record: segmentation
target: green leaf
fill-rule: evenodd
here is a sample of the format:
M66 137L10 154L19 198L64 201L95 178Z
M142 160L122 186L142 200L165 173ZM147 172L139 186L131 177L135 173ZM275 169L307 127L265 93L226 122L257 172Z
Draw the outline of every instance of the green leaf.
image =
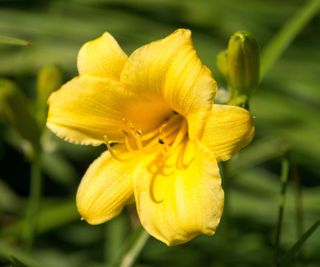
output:
M78 218L80 221L80 216L79 216L75 206L75 202L72 198L72 200L63 199L54 203L47 203L43 200L42 207L43 207L39 214L38 223L38 233L42 233L56 228L74 221ZM4 237L16 236L20 234L26 222L25 218L16 222L5 228L0 232L1 238Z
M39 141L40 137L40 131L38 127L37 123L28 105L28 100L26 96L22 93L15 83L9 80L5 79L0 79L0 117L2 118L16 130L23 139L32 144L34 151L38 150L40 145Z
M9 258L11 262L13 267L27 267L29 266L25 264L19 260L15 257L13 256L9 256Z
M12 45L25 46L30 45L30 42L29 42L25 40L20 39L12 37L4 36L0 36L0 44Z
M317 12L320 7L320 0L310 0L307 4L296 13L281 29L273 38L269 43L264 49L261 54L261 65L260 80L262 80L265 75L272 66L279 58L281 55L290 44L293 40L301 31Z
M288 264L293 260L295 255L300 251L303 245L306 241L314 232L318 227L320 224L320 220L318 220L307 230L293 246L280 261L280 266L289 266Z
M4 258L9 259L12 264L11 266L14 267L38 267L43 266L37 262L33 257L28 254L17 248L12 247L4 241L0 240L0 257Z

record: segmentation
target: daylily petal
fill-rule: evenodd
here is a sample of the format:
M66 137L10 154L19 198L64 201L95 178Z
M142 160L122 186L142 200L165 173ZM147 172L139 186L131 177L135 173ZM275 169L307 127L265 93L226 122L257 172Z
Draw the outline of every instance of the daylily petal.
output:
M201 142L203 144L214 154L218 161L230 159L232 155L248 144L252 139L254 135L254 131L253 118L247 110L236 106L226 105L219 105L215 104L213 106L205 127L203 136Z
M127 59L127 56L120 47L116 40L108 33L104 33L101 37L86 43L82 46L79 52L77 61L78 69L80 75L86 74L98 77L110 78L118 80L120 76L120 74Z
M136 167L137 159L126 162L120 162L111 157L110 153L106 151L97 159L92 163L81 181L77 194L77 207L80 214L89 224L97 224L102 223L112 218L121 212L122 208L132 200L133 196L133 188L131 175ZM121 152L121 148L118 152Z
M50 129L60 137L74 143L98 145L105 142L105 135L111 141L122 141L124 137L123 131L124 125L124 119L131 121L139 129L147 131L158 125L168 111L155 99L152 101L144 102L142 98L138 98L134 93L124 89L120 83L109 79L98 78L86 75L82 75L63 85L61 89L52 94L49 99L49 109L47 125Z
M191 33L189 30L181 29L163 39L146 45L136 50L129 58L123 69L121 76L121 82L134 91L151 98L157 97L162 99L174 110L188 119L189 129L189 135L191 139L195 139L201 132L203 123L210 108L211 101L217 89L215 80L212 77L210 70L203 65L194 50L191 38Z
M214 234L216 228L219 223L223 208L224 195L221 186L221 181L217 164L215 160L210 158L201 150L197 148L190 141L186 141L179 150L168 158L164 158L160 155L155 159L150 157L141 163L134 174L134 191L138 213L142 224L151 235L169 245L184 243L201 233L210 235ZM181 156L184 163L182 168L176 168L181 160ZM192 149L182 147L186 145L193 147Z
M123 89L119 83L108 79L101 79L85 75L77 77L62 86L62 88L51 95L48 102L49 108L47 126L60 137L74 143L98 145L104 142L104 135L108 135L108 139L118 139L122 138L121 127L121 120L124 116L121 110L123 103L128 101L132 95Z

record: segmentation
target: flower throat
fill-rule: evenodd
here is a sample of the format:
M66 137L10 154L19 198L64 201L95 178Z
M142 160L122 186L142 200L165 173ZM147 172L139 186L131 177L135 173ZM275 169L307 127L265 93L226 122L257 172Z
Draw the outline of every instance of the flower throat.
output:
M122 130L124 137L124 143L126 148L128 152L140 152L144 154L151 154L160 151L165 155L172 153L181 143L184 139L188 137L188 125L186 119L177 113L174 113L169 117L158 127L151 131L144 133L141 129L137 129L131 121L124 118L122 120L124 126ZM116 154L106 134L104 137L106 145L110 153L116 160L121 161L128 161L133 158L124 158Z

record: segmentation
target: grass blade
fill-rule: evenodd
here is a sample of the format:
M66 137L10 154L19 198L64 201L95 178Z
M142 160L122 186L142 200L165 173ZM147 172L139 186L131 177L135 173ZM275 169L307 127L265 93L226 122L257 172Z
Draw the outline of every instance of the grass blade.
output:
M304 27L312 18L316 14L320 7L320 0L311 0L303 7L288 21L274 37L264 49L261 54L261 66L260 79L261 81L272 66L278 59L284 51Z
M280 262L280 266L289 266L290 261L292 261L295 255L299 252L302 247L302 246L306 241L314 232L319 226L320 224L320 220L317 220L301 237L286 254L281 260Z
M12 264L12 267L30 267L15 257L14 256L10 256L9 258Z
M40 265L29 253L24 252L20 249L11 247L10 245L2 241L0 241L0 258L7 259L12 263L12 266L17 267L26 267L24 266L33 267L41 267L41 263Z
M287 185L288 183L289 170L290 166L289 160L285 157L284 157L281 163L281 175L280 179L281 185L281 190L280 195L281 197L279 205L278 217L276 229L275 246L275 258L276 266L278 266L280 250L280 241L282 229L283 216L284 210L285 201Z
M15 45L22 46L26 46L31 44L27 41L20 39L12 37L4 36L0 36L0 44Z

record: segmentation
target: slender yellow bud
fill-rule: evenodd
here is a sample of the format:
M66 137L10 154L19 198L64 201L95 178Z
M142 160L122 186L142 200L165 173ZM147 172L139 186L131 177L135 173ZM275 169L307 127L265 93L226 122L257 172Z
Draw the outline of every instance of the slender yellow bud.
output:
M253 90L257 87L259 79L259 50L258 45L255 39L248 33L243 31L239 31L232 35L229 41L228 48L228 75L227 75L229 84L232 89L236 91L236 95L245 95L250 96Z
M0 79L0 117L8 123L15 128L22 138L30 142L35 150L39 148L40 131L37 124L27 104L27 100L25 96L20 92L13 82L4 79Z
M57 67L53 66L47 66L40 69L37 76L37 87L36 85L37 93L37 101L38 117L41 124L43 124L45 120L47 112L47 100L51 93L56 90L61 86L62 82L62 77L61 72Z

